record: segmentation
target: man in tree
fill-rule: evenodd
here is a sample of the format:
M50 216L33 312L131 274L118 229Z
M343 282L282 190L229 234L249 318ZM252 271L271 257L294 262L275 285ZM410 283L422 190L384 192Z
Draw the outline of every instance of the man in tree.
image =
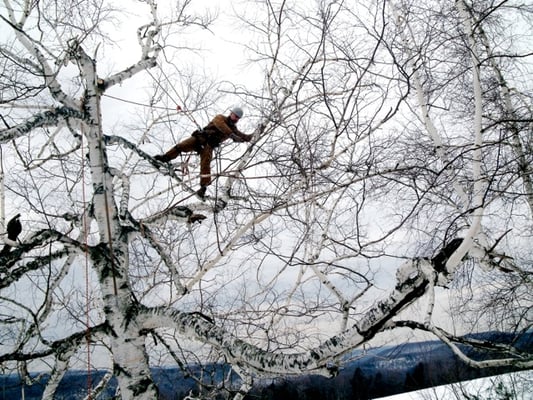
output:
M211 183L210 165L213 155L213 149L229 138L236 142L248 142L252 139L252 135L248 135L243 133L237 129L236 124L243 115L243 110L239 107L235 107L230 110L229 116L225 116L221 114L215 116L211 122L203 129L194 131L190 137L177 144L165 153L154 157L157 161L168 162L177 157L180 153L187 152L197 152L200 156L200 188L196 193L203 199L204 199L207 186Z

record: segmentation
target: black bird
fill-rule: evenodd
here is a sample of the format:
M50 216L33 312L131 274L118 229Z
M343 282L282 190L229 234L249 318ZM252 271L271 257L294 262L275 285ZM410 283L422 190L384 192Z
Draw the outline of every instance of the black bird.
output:
M22 226L19 219L22 214L17 214L8 222L6 232L7 230L7 238L12 241L16 241L18 237L22 230ZM1 255L6 255L10 250L12 246L5 244L0 254Z
M439 272L444 271L446 263L450 257L459 247L463 241L463 238L456 238L451 241L442 249L438 252L436 256L432 258L432 262L435 268Z

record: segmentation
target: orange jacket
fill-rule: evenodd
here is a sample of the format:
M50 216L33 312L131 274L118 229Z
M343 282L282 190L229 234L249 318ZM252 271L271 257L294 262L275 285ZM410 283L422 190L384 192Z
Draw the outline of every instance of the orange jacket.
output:
M245 134L238 130L234 122L229 118L231 117L220 114L215 116L212 120L202 131L207 135L207 139L211 146L215 146L230 138L234 141L239 142L249 142L253 136Z

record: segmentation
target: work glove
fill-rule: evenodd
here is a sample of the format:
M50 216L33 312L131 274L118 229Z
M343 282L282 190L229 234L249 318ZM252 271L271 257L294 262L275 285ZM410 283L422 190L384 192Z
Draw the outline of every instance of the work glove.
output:
M165 162L165 163L170 161L170 158L165 154L159 154L161 155L156 155L155 154L154 159L161 162Z

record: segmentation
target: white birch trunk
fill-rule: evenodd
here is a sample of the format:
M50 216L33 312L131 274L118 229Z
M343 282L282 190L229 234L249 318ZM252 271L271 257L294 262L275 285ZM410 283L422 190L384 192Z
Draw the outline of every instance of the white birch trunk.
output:
M93 260L100 279L105 316L111 330L110 341L111 351L113 355L114 369L123 399L157 399L157 389L152 379L147 355L145 351L145 339L136 323L136 309L128 278L128 267L129 263L127 234L122 232L117 205L113 196L113 178L110 171L101 130L100 99L96 84L97 80L96 69L91 59L78 46L76 58L81 72L87 83L87 91L85 101L85 108L89 115L89 120L84 134L87 139L93 190L94 215L98 223L101 255L99 259L95 259L96 252L93 252Z
M530 210L530 214L533 218L533 179L526 155L526 151L518 134L518 128L515 121L511 121L510 124L512 148L517 159L518 168L518 172L522 179L526 200ZM485 32L479 27L481 31L481 40L488 56L487 59L498 80L505 112L513 120L517 114L513 105L511 91L507 82L497 61L498 58L494 55ZM524 105L532 112L528 103Z
M480 79L480 71L479 58L476 49L476 44L473 35L472 26L467 12L463 0L460 0L456 2L460 15L463 19L464 28L469 40L469 44L472 64L473 82L475 110L473 130L474 144L472 158L472 166L473 196L472 203L470 207L473 210L471 214L471 224L460 247L454 252L448 261L448 265L455 265L463 258L472 246L474 238L481 232L482 226L482 218L484 214L484 197L486 189L486 182L482 174L482 148L483 144L482 131L482 95Z
M410 65L412 72L412 80L422 120L428 134L432 140L436 153L445 166L449 161L448 156L444 150L442 138L430 115L428 106L423 89L422 80L418 71L418 67L415 63L416 58L410 47L419 48L415 41L415 36L412 32L408 22L404 22L404 18L400 15L398 10L394 7L392 7L393 14L397 25L400 30L400 35L407 51ZM463 187L456 179L452 179L453 186L462 204L462 209L468 209L468 197ZM444 173L449 174L449 172Z

